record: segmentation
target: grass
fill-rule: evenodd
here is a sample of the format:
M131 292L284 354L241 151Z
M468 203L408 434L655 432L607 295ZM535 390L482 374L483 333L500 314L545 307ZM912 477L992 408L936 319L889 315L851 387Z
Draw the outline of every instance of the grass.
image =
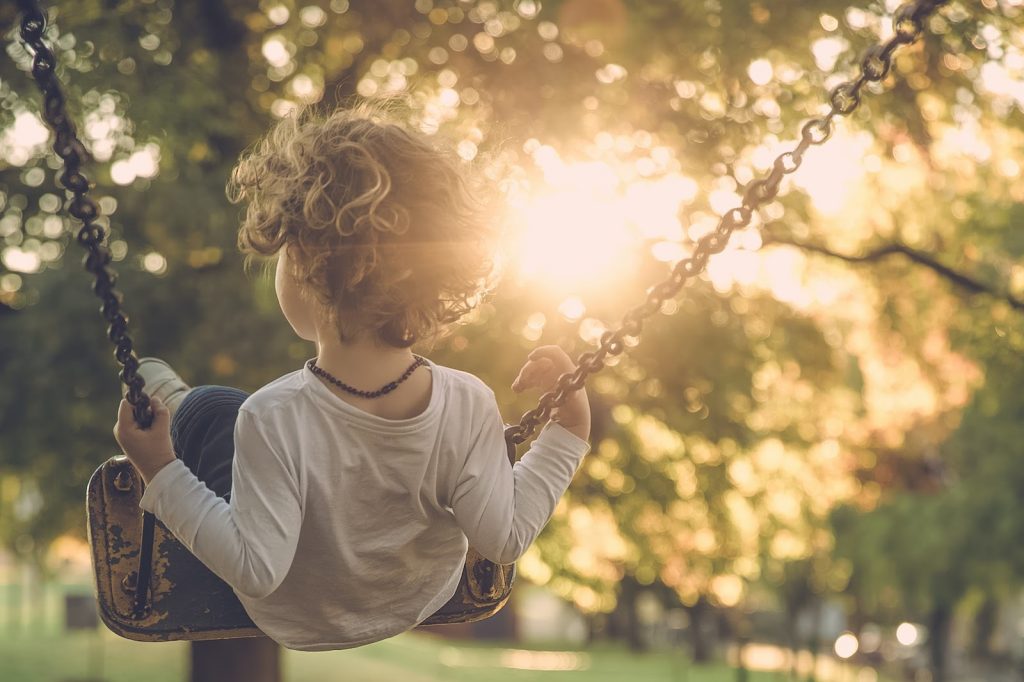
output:
M281 659L286 682L378 682L385 679L406 682L525 682L556 680L567 682L732 682L737 674L724 666L690 666L680 654L662 653L635 655L619 648L603 647L585 651L546 652L450 641L419 633L406 633L393 639L352 650L316 653L286 651ZM52 634L48 633L0 638L0 680L27 682L67 682L99 678L109 682L185 682L188 670L188 645L180 642L152 644L127 641L105 631ZM762 673L751 673L749 682L781 682L783 677ZM538 670L525 668L576 668L571 670Z
M551 651L509 643L450 641L433 634L413 632L357 649L317 653L285 651L282 656L283 679L287 682L375 682L396 680L406 682L730 682L738 679L737 672L725 665L693 666L681 652L662 651L638 655L615 645L602 645L585 650ZM81 682L101 679L106 682L187 682L190 651L186 642L140 643L122 639L102 627L94 631L64 631L64 594L90 595L89 586L47 584L28 591L9 585L0 587L0 682ZM785 675L751 671L746 682L785 682ZM836 678L819 677L820 682L837 682L857 679L851 670L841 670Z

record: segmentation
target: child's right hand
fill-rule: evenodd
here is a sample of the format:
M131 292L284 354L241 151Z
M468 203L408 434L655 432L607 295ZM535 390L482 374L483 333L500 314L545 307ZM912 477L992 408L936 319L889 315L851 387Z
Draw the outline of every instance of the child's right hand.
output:
M555 387L558 377L565 373L575 371L576 366L572 360L560 347L554 345L540 346L531 353L512 385L512 389L517 393L532 389L539 389L542 393L550 391ZM591 415L586 390L582 388L572 393L564 405L552 411L552 419L583 440L589 439Z

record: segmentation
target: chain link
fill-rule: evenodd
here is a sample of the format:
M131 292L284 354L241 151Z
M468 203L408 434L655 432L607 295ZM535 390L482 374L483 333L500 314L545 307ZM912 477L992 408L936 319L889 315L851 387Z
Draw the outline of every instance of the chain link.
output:
M20 33L22 39L33 55L32 75L43 97L43 118L56 135L52 150L64 160L64 169L59 181L72 195L66 206L67 213L82 223L75 239L87 250L82 265L95 278L91 289L101 301L100 313L108 323L107 335L114 347L114 355L122 367L119 377L127 389L126 398L132 406L134 418L140 426L147 427L153 422L153 412L149 397L143 390L144 380L137 374L138 360L133 349L133 342L127 331L129 317L121 310L122 294L114 287L118 277L110 265L112 257L104 242L106 235L104 228L96 223L100 213L97 205L87 194L91 184L80 168L89 155L78 137L74 123L67 114L65 97L56 74L57 59L43 39L46 28L46 17L36 0L18 0L22 18Z
M624 352L624 338L639 336L646 319L660 310L664 302L675 297L687 281L704 271L710 256L723 251L733 232L749 225L756 210L777 198L783 178L799 169L808 148L826 143L833 134L835 117L850 115L860 107L863 87L868 83L882 81L891 70L893 54L899 47L916 42L923 35L926 18L949 0L918 0L902 5L893 16L894 35L887 41L869 48L860 60L858 77L834 87L829 96L830 110L823 116L809 120L802 126L799 140L793 149L779 154L767 175L748 184L744 191L741 205L724 214L715 230L699 239L691 255L675 264L667 278L650 289L644 302L629 310L624 316L618 329L603 333L596 350L585 352L578 357L576 370L561 375L554 389L541 396L538 406L523 414L519 423L506 428L505 437L510 444L521 444L535 432L538 426L549 419L553 410L565 404L572 393L582 387L588 377L602 369L607 358Z

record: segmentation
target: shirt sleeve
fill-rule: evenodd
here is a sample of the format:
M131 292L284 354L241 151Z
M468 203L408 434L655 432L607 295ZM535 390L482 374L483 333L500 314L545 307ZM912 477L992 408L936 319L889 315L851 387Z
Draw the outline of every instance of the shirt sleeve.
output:
M583 457L589 449L589 444L553 421L545 427L522 458L510 467L504 437L504 427L497 406L492 397L479 431L455 484L451 502L456 520L474 549L486 558L497 563L512 563L525 552L549 520L559 500L567 489Z
M235 454L232 467L232 489L230 503L212 492L179 459L167 465L152 478L139 505L160 519L176 537L208 567L238 592L250 598L261 599L273 593L285 578L295 554L302 518L302 501L296 472L272 445L255 417L243 409L239 414L234 433Z

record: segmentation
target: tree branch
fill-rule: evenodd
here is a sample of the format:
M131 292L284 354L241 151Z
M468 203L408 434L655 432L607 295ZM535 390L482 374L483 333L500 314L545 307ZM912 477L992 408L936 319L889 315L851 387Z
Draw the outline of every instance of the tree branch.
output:
M809 252L816 253L855 264L861 264L877 262L894 255L901 255L916 264L931 270L956 286L973 294L984 294L1008 303L1015 310L1024 310L1024 301L1007 292L999 290L995 287L941 263L932 256L926 253L897 242L886 244L861 254L845 254L834 250L824 245L766 232L763 236L763 244L768 245L774 244L792 246Z

